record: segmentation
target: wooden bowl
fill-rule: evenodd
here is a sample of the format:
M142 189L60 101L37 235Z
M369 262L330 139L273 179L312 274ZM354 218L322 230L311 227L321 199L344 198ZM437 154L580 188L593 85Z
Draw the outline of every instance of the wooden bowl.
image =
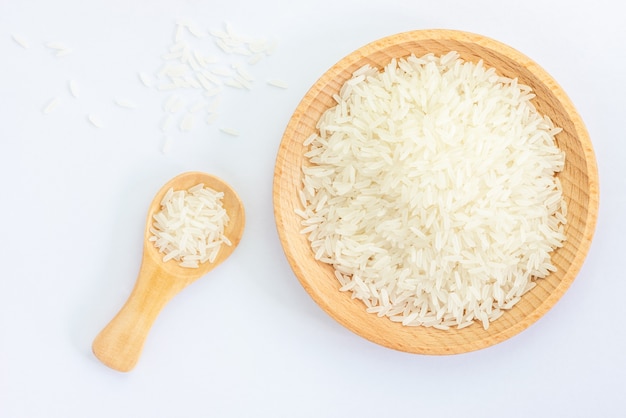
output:
M584 124L567 95L552 77L530 59L512 48L494 40L479 35L449 30L422 30L398 34L371 43L351 53L328 70L309 90L297 107L285 131L276 160L273 188L273 201L278 233L289 263L303 287L324 311L349 330L377 344L405 352L437 355L462 353L480 349L502 342L527 328L553 307L570 286L580 269L588 252L596 224L599 198L597 168L592 145ZM486 331L478 322L466 328L445 330L423 327L407 327L367 312L363 302L351 298L351 292L341 292L331 266L315 260L306 236L300 233L301 220L293 211L300 206L298 192L301 187L305 147L302 142L315 132L316 123L324 111L335 104L332 97L351 76L354 71L366 64L381 68L393 58L432 53L439 55L456 50L464 60L476 62L481 58L487 67L494 67L500 75L517 79L532 88L537 97L533 101L538 111L549 116L563 131L557 135L557 144L566 154L565 168L559 175L568 209L568 223L565 229L567 239L563 247L553 252L552 261L558 270L544 279L537 280L537 286L525 295L517 305L491 324Z

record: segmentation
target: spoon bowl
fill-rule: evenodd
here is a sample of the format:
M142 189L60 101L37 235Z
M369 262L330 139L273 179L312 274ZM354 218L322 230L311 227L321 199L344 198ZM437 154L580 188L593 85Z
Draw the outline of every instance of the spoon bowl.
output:
M119 371L128 372L136 365L144 345L148 333L157 316L168 301L186 287L219 265L231 255L241 240L245 224L245 214L243 205L238 195L227 183L215 176L200 172L188 172L179 175L167 182L155 196L149 207L144 235L143 254L139 273L134 287L128 299L119 312L97 336L92 345L93 352L98 359L107 366ZM176 260L163 261L163 255L149 239L152 235L150 228L153 222L153 216L161 210L161 201L169 189L186 190L200 183L214 190L224 193L222 204L230 219L223 232L233 245L222 245L214 262L201 263L198 268L188 268L180 266Z

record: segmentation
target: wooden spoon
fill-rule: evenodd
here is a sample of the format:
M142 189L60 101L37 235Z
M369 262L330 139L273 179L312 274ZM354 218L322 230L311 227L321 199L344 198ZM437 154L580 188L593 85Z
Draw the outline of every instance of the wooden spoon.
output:
M177 176L166 183L154 198L149 208L144 236L143 255L141 266L135 286L126 303L106 327L98 334L92 345L93 354L107 366L119 371L130 371L137 363L149 331L157 316L166 303L183 289L207 273L229 257L241 240L245 223L244 207L238 195L229 185L217 177L199 172L188 172ZM224 193L222 203L230 219L223 232L231 242L231 246L223 244L217 257L213 263L208 262L200 264L199 268L183 268L174 260L163 262L163 256L149 239L152 234L150 228L153 222L153 215L162 209L160 204L165 193L171 188L175 190L185 190L204 182L204 186Z

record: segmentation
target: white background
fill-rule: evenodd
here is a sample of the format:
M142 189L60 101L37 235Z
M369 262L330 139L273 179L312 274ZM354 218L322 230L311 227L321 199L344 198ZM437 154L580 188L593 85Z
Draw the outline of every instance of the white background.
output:
M150 0L0 0L0 183L1 187L0 224L0 417L372 417L434 416L439 417L625 417L626 354L624 252L626 197L626 131L624 122L626 57L623 17L616 0L572 1L319 0L302 2L282 0ZM516 48L543 66L564 88L586 122L597 156L601 182L601 201L598 225L592 249L576 281L554 309L528 330L496 346L468 354L442 357L414 355L386 349L360 338L333 321L305 293L287 263L276 232L272 204L273 164L285 125L303 95L324 71L352 50L384 36L410 30L431 28L459 29L489 36ZM126 375L106 368L91 353L91 341L125 301L133 286L140 263L145 214L155 192L170 178L187 170L201 170L223 177L239 192L247 209L247 225L243 240L231 259L174 298L157 319L136 369ZM176 19L190 19L206 32L230 22L237 33L277 40L275 53L248 69L256 78L251 91L224 88L217 122L208 126L199 116L191 132L180 132L176 125L165 134L159 129L169 93L142 86L138 72L156 73L173 38ZM43 44L53 41L65 43L73 53L59 58ZM117 107L113 100L119 96L137 103L135 110ZM47 116L41 112L52 98L59 98L60 105ZM80 96L73 99L67 86L73 78L80 87ZM87 114L98 115L104 126L98 130L87 121ZM269 77L286 81L288 90L267 85ZM13 33L30 42L28 50L20 47L12 38ZM238 129L240 136L228 136L220 128ZM171 142L169 152L162 153L166 135ZM211 49L209 38L194 41ZM181 92L190 106L195 96Z

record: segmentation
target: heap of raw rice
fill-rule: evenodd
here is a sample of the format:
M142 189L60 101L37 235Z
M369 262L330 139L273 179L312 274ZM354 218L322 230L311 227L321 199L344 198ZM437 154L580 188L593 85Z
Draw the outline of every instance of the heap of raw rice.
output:
M342 290L363 301L368 311L409 326L465 327L479 320L485 329L535 285L535 280L555 270L549 255L565 241L566 209L557 173L564 168L565 155L555 144L555 135L561 130L534 109L531 89L511 79L499 76L493 68L461 60L455 51L442 56L428 55L391 61L382 71L366 66L356 71L335 97L337 105L325 112L317 124L318 132L308 139L303 186L300 197L303 208L297 210L317 260L333 265Z
M200 263L208 262L213 263L218 254L222 244L231 245L229 239L223 234L229 219L228 215L222 204L223 192L217 192L201 183L187 190L179 190L175 191L171 188L167 191L161 202L161 210L153 216L154 222L150 230L153 235L149 239L164 254L163 261L176 260L183 267L198 268Z

